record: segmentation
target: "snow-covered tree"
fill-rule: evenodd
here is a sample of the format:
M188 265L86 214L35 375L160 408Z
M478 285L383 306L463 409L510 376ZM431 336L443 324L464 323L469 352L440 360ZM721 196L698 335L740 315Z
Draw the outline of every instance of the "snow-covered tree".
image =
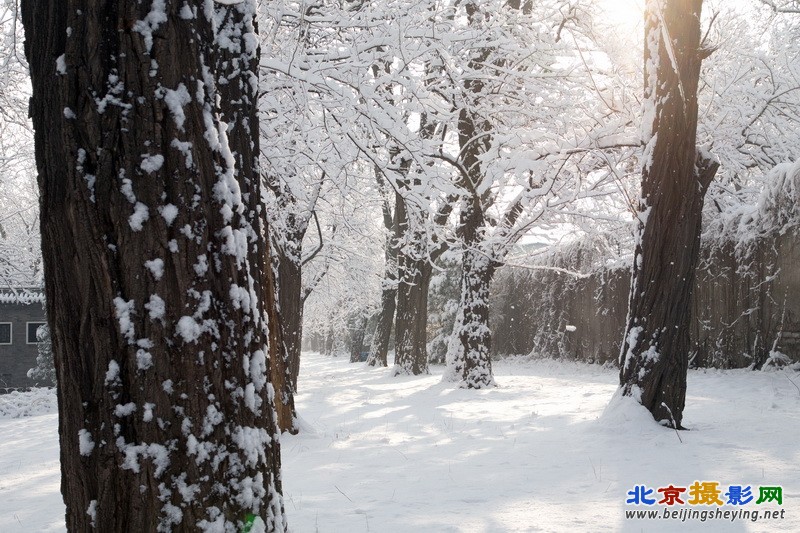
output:
M638 210L639 221L627 323L620 358L620 378L622 394L633 398L648 409L656 420L675 428L681 428L685 400L689 350L690 301L699 252L702 214L705 194L719 167L717 160L708 152L697 147L698 102L697 97L702 62L713 50L702 42L700 20L702 1L650 0L647 4L645 19L645 87L642 126L645 148L642 158L642 190Z
M42 244L47 303L58 381L62 482L67 528L73 531L286 531L280 477L280 454L268 367L278 347L267 339L278 328L260 183L257 104L259 55L254 2L155 1L143 3L129 0L97 5L73 1L23 0L22 14L33 89L31 105L41 197Z
M37 343L37 351L36 366L30 369L27 373L28 378L32 379L41 385L46 386L55 385L57 381L50 334L48 325L44 324L38 328L36 333Z
M0 286L12 291L40 286L42 281L39 245L38 210L38 195L36 190L33 148L33 134L27 115L27 104L30 93L29 79L23 48L23 32L16 1L5 1L0 4Z

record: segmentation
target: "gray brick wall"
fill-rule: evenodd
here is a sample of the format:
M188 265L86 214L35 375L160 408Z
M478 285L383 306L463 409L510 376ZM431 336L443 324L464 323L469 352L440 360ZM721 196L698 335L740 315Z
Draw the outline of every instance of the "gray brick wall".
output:
M12 345L0 345L0 392L10 388L21 388L34 386L38 384L27 377L27 371L35 365L37 354L37 344L27 344L27 322L45 322L44 311L40 302L33 302L28 304L10 303L0 303L0 322L12 322Z

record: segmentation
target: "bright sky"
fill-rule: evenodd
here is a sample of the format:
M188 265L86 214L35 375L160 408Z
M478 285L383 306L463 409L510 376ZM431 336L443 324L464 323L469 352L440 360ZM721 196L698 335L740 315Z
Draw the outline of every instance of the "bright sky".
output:
M600 5L607 15L610 22L619 27L621 31L628 33L637 31L641 31L643 19L644 0L599 0Z

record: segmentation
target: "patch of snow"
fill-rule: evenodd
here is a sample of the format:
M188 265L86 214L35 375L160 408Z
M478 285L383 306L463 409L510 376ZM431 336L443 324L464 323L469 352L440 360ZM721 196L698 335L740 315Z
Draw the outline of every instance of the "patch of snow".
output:
M149 210L147 206L141 202L137 202L134 207L134 211L132 215L128 219L130 227L134 231L140 231L143 229L143 225L149 218Z
M156 259L145 261L144 265L148 268L156 281L160 280L163 276L164 272L164 261L160 258L156 258Z
M191 97L185 85L181 82L175 90L167 89L164 92L164 100L170 112L177 127L180 131L184 131L184 125L186 116L183 108L191 102Z
M171 226L178 214L178 209L175 205L171 204L166 204L158 208L160 213L162 217L166 222L167 226Z
M161 297L156 294L151 294L148 303L144 304L145 309L148 309L150 320L161 320L165 317L166 306L164 301Z
M90 432L84 428L84 429L79 430L78 436L79 440L79 451L80 455L85 456L90 456L95 446L95 445Z
M164 161L163 155L159 154L142 154L142 160L140 164L140 168L147 174L155 173L162 168Z
M151 52L153 44L153 32L157 30L159 26L167 21L166 7L165 0L153 0L151 4L151 9L144 19L135 22L132 29L143 35L145 47L148 53Z
M132 300L127 301L120 297L115 297L113 301L115 308L115 312L118 322L120 333L127 339L130 344L133 344L135 340L135 331L133 322L134 306L135 302Z
M67 71L66 68L65 56L66 55L62 54L56 59L56 72L60 75L65 75Z
M189 343L196 342L202 333L202 326L191 316L182 316L176 325L177 333L182 337L184 342L188 344Z

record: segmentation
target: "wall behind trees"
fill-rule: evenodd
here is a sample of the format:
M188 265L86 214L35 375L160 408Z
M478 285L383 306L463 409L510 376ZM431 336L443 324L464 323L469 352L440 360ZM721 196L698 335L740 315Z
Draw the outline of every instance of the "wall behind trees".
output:
M693 365L703 367L734 368L762 365L775 350L800 362L800 230L763 236L741 246L731 242L704 242L693 298L693 319L690 333L693 353ZM492 327L496 334L494 355L528 354L553 357L564 357L590 362L605 363L617 361L626 314L630 279L629 267L618 267L599 270L584 278L549 269L506 267L499 272L492 291L491 308ZM554 257L546 267L557 267L580 273L588 261L585 251Z

